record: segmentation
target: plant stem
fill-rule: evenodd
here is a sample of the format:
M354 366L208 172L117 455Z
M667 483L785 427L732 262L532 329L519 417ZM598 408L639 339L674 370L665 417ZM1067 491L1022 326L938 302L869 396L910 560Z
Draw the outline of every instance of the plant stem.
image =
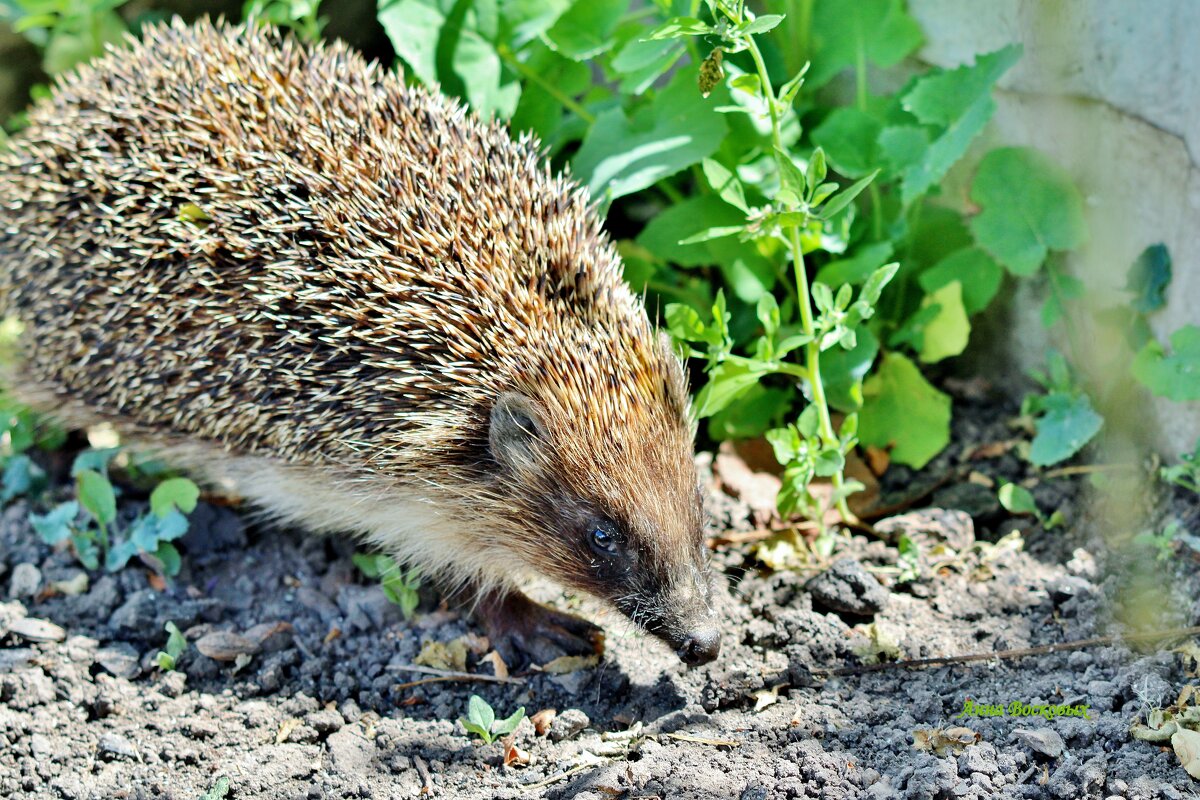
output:
M812 391L812 401L818 409L820 435L826 447L837 447L841 445L833 427L820 370L820 342L814 338L806 347L806 360L805 369ZM798 227L790 224L786 229L792 256L802 328L805 335L815 336L810 290ZM778 169L783 175L783 166L780 160L786 156L782 141L777 99L760 51L753 37L746 37L748 48L758 71L764 94L766 98L772 126L772 137ZM849 510L845 497L840 496L845 481L840 470L832 476L832 483L837 499L836 506L844 521L851 521L857 518Z
M509 47L505 45L497 46L497 52L503 61L511 67L523 77L537 85L557 100L566 108L574 113L590 125L595 123L596 117L578 102L545 78L539 73L516 58Z

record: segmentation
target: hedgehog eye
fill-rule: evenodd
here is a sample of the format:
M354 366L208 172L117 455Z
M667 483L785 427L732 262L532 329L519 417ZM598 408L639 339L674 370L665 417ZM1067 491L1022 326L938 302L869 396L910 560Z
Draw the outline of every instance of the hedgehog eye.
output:
M611 524L603 522L595 524L590 530L588 536L590 546L597 554L605 556L612 556L617 554L619 545L617 534Z

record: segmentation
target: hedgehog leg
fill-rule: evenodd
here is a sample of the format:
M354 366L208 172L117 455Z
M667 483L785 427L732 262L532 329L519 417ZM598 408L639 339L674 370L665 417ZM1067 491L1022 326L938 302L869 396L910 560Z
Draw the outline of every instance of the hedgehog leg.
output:
M602 653L604 648L604 634L602 629L582 619L547 607L535 602L519 591L511 589L498 589L483 595L475 606L475 617L485 630L491 643L512 670L518 671L532 664L544 664L562 656L585 656Z

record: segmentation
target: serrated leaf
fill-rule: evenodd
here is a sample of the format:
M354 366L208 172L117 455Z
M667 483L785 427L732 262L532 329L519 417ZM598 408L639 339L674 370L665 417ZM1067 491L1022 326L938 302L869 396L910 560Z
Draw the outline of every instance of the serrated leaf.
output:
M978 244L1015 275L1030 275L1040 267L1051 250L1072 250L1083 244L1087 235L1082 198L1067 174L1038 152L1027 148L1002 148L990 152L981 162L972 183L971 199L983 209L969 224Z
M1035 466L1046 467L1068 459L1094 438L1102 426L1103 420L1094 410L1088 396L1082 393L1074 395L1056 392L1045 397L1039 404L1042 412L1036 420L1037 433L1030 447L1029 460Z
M990 53L979 55L973 65L935 72L917 79L910 90L901 98L902 106L924 124L947 126L966 115L981 97L989 96L995 83L1020 59L1023 49L1021 45L1015 44Z
M891 460L920 469L949 443L950 398L931 385L909 359L899 353L886 353L876 373L863 386L864 403L859 415L859 438L862 443L879 447L893 446Z
M1134 359L1132 370L1134 377L1156 395L1178 402L1200 400L1200 326L1186 325L1175 331L1170 337L1171 354L1156 340L1148 341Z

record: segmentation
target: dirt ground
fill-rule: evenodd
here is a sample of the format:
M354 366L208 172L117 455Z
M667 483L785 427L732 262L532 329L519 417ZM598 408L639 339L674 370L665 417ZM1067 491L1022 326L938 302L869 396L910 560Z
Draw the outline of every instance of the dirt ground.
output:
M411 624L351 565L352 544L247 523L234 511L201 503L184 544L184 570L171 586L157 591L143 569L92 573L83 592L73 558L40 543L27 525L28 505L17 501L0 518L0 798L410 798L802 798L1176 798L1196 796L1196 786L1169 749L1130 739L1129 725L1152 708L1169 705L1191 679L1178 639L1143 648L1114 644L1032 657L832 677L821 669L851 667L893 642L905 659L1023 648L1128 632L1140 610L1155 629L1198 624L1200 596L1195 554L1183 548L1159 562L1153 550L1107 543L1086 501L1087 476L1042 477L1032 491L1044 510L1062 510L1067 527L1046 531L1031 518L1010 518L982 483L1031 478L1011 446L1016 410L974 389L957 397L954 445L918 474L895 466L882 476L882 499L902 512L878 524L889 539L860 534L840 542L828 569L765 570L745 532L755 528L753 498L713 490L714 564L727 581L721 596L724 648L716 663L688 671L666 648L590 602L544 588L540 598L594 616L609 630L607 653L599 666L560 675L534 673L517 683L410 682L429 676L407 670L429 640L480 646L478 630L430 597ZM477 692L504 717L518 708L558 712L542 733L527 718L511 743L529 762L504 766L504 744L481 745L456 724ZM217 661L198 652L193 642L212 632L248 633L257 650L240 663ZM955 719L967 703L1008 708L1009 704L1087 706L1087 716L977 716ZM1145 499L1154 522L1176 517L1195 534L1200 526L1195 500L1181 491ZM172 673L154 666L171 620L193 641ZM902 559L895 544L902 533L918 545L919 557ZM914 746L930 737L960 742L939 752ZM466 668L490 676L492 667L472 652Z

